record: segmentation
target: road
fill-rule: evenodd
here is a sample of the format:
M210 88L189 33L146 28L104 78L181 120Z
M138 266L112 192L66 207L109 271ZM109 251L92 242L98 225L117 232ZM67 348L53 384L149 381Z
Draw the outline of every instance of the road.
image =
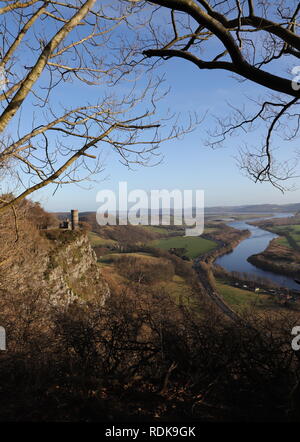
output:
M234 311L223 299L216 291L211 282L211 276L209 275L209 271L207 267L209 268L209 264L203 263L202 265L200 258L194 260L193 268L197 272L199 279L201 283L204 288L204 292L208 297L218 308L222 310L223 313L233 321L245 324L246 323L239 314Z

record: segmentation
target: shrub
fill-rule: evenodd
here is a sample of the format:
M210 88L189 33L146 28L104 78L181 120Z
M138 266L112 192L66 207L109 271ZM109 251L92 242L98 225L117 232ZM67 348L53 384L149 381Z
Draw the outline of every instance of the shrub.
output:
M169 262L164 259L149 259L140 257L128 256L121 256L116 259L115 262L119 272L124 276L130 279L131 281L146 284L152 284L159 281L168 280L172 279L174 275L174 268L171 262Z

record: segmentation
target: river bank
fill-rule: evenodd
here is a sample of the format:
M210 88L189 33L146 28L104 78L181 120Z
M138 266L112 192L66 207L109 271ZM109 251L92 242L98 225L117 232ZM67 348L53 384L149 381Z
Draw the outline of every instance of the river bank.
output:
M219 257L231 253L244 239L249 238L251 234L249 230L242 230L240 231L236 229L231 228L230 235L228 235L226 239L221 239L223 240L218 239L215 235L202 235L206 238L217 242L218 246L217 248L198 257L199 260L204 261L209 264L211 264Z
M277 238L270 241L270 243L266 250L258 254L251 255L247 261L259 268L279 274L284 274L300 280L300 253L290 248L284 246L280 244ZM300 290L300 284L299 287Z
M284 262L284 258L279 262L278 260L281 255L281 251L277 250L272 252L274 256L270 260L275 257L278 264L275 272L273 266L267 264L265 259L256 256L262 254L270 246L270 242L279 237L275 232L262 228L253 220L236 221L228 223L228 226L243 231L247 228L250 232L249 237L242 241L230 252L217 257L215 264L223 267L226 271L233 272L237 272L243 274L248 274L250 280L254 278L264 278L271 281L279 287L286 288L299 291L299 286L295 281L294 270L296 271L295 267L287 273L282 266ZM294 216L292 214L276 214L276 218L265 218L265 224L271 223L271 220L287 218ZM255 259L248 259L255 255Z

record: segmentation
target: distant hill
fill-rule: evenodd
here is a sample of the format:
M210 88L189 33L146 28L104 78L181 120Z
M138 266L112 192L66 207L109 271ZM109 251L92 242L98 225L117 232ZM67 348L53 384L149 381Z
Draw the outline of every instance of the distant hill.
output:
M100 234L102 238L119 242L120 243L132 244L140 242L147 242L163 237L162 233L147 229L143 226L125 225L105 226L101 226L97 223L96 216L96 212L79 212L79 222L83 222L88 224L90 229L94 232ZM55 213L58 219L62 220L66 218L66 216L70 218L70 214L66 212Z
M276 204L265 204L233 206L225 206L205 207L205 215L216 214L230 214L241 213L239 214L248 213L268 213L266 214L282 212L291 213L296 213L300 211L300 203L294 203L292 204L286 204L282 205ZM96 213L92 211L79 212L79 220L88 222L92 224L96 221ZM58 212L54 214L61 220L70 217L70 212ZM171 214L174 214L174 212L171 208Z
M223 206L209 207L205 208L205 214L213 214L247 213L272 213L285 212L287 213L292 212L292 213L300 211L300 203L294 203L292 204L286 204L282 205L272 204L245 205L237 206Z

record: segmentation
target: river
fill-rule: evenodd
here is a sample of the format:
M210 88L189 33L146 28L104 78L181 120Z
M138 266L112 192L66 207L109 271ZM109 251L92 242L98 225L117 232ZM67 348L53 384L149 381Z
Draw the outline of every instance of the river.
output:
M282 287L286 287L292 289L300 290L300 285L296 283L292 277L282 275L261 269L248 262L247 258L254 254L260 253L266 249L271 240L278 237L277 235L247 223L256 220L253 218L248 220L228 222L227 225L237 229L243 230L248 229L252 235L246 239L241 241L237 247L231 252L218 258L215 262L227 270L232 271L245 272L251 275L267 278ZM274 218L279 218L293 216L293 214L279 213L271 217ZM256 218L260 220L271 218L267 217L265 218Z

